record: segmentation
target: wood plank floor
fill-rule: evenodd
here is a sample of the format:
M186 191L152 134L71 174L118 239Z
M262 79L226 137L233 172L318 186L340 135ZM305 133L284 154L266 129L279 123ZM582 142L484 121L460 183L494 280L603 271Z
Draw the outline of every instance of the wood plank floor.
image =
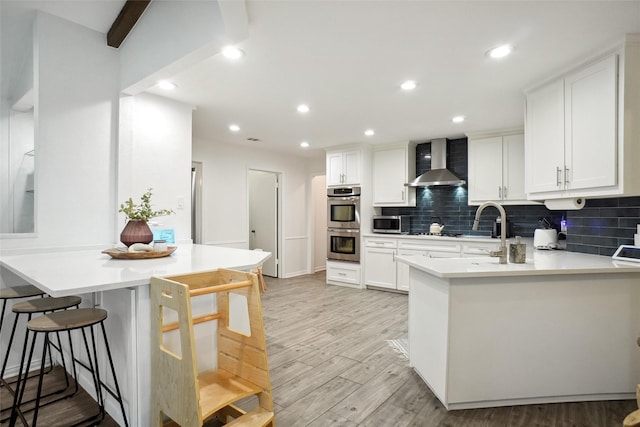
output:
M266 278L268 289L262 299L277 425L281 427L300 426L360 426L421 426L461 426L528 426L561 427L568 426L619 427L627 414L635 409L635 400L536 405L453 411L447 411L409 366L405 357L394 349L387 341L407 337L407 295L370 290L364 291L325 284L324 271L318 274L288 279Z
M407 359L387 342L407 336L407 295L386 292L357 290L325 284L324 272L290 279L266 278L268 291L262 295L262 301L277 427L311 426L362 427L369 426L392 427L412 426L427 427L445 426L456 427L530 426L553 427L577 426L600 427L619 427L626 415L635 409L635 400L519 406L473 410L447 411L408 365ZM38 425L67 427L76 414L93 410L95 404L85 394L73 400L65 400L49 406L41 412ZM99 425L111 427L117 425L108 417ZM9 404L6 394L0 394L2 406ZM205 427L218 427L217 422L208 422ZM245 405L256 403L250 399Z

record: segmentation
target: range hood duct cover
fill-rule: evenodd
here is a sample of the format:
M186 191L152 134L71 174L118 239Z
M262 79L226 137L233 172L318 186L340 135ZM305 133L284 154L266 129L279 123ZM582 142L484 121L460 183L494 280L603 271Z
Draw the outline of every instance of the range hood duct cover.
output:
M447 141L445 137L441 139L435 139L431 141L431 164L432 168L418 177L413 181L404 185L410 187L447 186L457 186L466 184L466 181L460 179L454 174L446 168L446 155Z

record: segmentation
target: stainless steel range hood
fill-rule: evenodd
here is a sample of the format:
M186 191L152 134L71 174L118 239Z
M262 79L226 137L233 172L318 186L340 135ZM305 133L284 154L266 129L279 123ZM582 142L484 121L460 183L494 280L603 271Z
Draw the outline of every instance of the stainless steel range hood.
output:
M431 169L418 177L413 181L405 184L405 186L410 187L447 186L465 185L466 181L460 179L454 174L446 168L446 151L447 141L445 137L440 139L435 139L431 141Z

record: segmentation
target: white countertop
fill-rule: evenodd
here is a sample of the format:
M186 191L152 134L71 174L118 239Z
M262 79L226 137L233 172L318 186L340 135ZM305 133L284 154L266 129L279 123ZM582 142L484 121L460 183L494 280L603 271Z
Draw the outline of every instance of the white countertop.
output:
M175 252L167 257L151 259L120 260L114 259L98 250L72 250L4 256L0 257L0 267L5 268L54 297L118 289L149 284L151 276L169 276L200 272L222 268L245 270L257 267L271 256L270 252L246 250L194 244L195 245L179 245Z
M544 250L535 250L527 252L527 259L525 264L499 264L498 259L487 256L474 258L429 258L417 256L396 256L396 259L420 270L440 278L459 278L513 276L553 275L613 273L640 273L640 263L613 260L609 257L556 250L552 251Z

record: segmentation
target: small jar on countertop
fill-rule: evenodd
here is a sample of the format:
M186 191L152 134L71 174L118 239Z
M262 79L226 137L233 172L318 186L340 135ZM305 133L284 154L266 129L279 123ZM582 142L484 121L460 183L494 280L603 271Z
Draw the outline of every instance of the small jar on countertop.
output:
M524 264L526 261L526 244L521 243L521 237L516 235L516 242L509 245L509 262L516 264Z
M153 248L154 246L154 251L158 252L167 251L168 249L167 245L166 240L155 240L154 243Z

